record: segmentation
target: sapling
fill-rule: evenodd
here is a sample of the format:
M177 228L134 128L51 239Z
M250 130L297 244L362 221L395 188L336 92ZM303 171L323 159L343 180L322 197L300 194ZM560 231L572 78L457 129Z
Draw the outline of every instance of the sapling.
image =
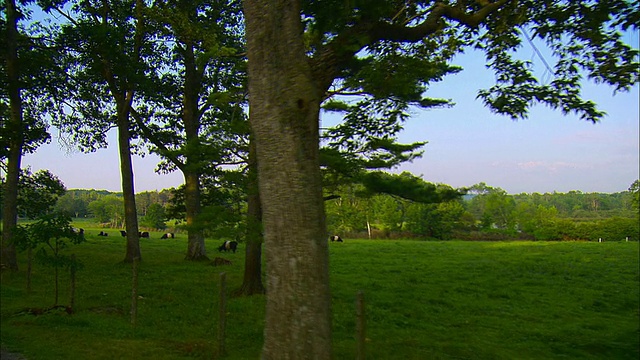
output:
M61 253L69 244L78 244L85 241L82 231L74 229L71 225L71 218L61 213L51 213L40 217L35 223L28 225L28 228L31 245L33 249L39 247L35 255L36 261L46 266L54 267L54 278L55 300L54 306L58 306L59 290L59 268L78 270L81 266L81 263L73 257L66 256Z

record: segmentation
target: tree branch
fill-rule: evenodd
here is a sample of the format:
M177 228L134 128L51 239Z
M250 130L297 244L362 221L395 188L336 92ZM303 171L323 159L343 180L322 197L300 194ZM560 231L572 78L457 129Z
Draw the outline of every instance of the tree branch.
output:
M167 148L165 144L160 141L156 138L151 130L142 120L142 116L132 106L131 113L136 123L143 133L146 139L152 142L158 149L160 154L168 159L176 166L182 171L186 165L182 162L176 156L172 155L171 150Z
M381 41L416 42L442 29L445 25L442 19L450 19L470 28L476 28L492 13L496 11L509 2L515 0L500 0L493 2L486 0L475 1L483 7L472 13L467 13L464 8L440 2L436 3L422 22L414 26L406 26L406 24L395 24L384 21L372 21L364 20L356 24L337 36L319 50L318 55L312 59L312 67L322 90L327 90L339 73L340 69L344 67L353 56L367 46Z

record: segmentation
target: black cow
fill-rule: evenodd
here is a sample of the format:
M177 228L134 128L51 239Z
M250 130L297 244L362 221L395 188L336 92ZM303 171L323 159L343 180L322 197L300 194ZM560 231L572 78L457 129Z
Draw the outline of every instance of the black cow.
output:
M100 232L98 235L99 236L104 236L104 237L108 236L108 233L101 231Z
M330 241L335 242L333 241L339 242L343 242L343 240L340 236L336 235L332 235L334 236L330 236Z
M220 252L225 251L233 251L233 253L235 253L238 245L238 242L236 241L226 241L218 248Z
M149 238L149 232L139 232L139 237L142 238ZM122 237L126 237L127 235L126 231L120 230Z
M72 229L75 234L82 236L84 236L84 229L82 228L74 228Z
M171 239L175 238L175 234L173 233L166 233L161 236L161 239Z

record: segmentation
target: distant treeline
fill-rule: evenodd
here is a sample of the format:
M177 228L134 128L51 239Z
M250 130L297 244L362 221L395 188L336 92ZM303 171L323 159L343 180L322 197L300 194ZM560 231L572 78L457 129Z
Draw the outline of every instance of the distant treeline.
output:
M386 238L411 237L443 239L492 240L522 239L539 240L621 240L625 239L638 240L639 235L638 208L638 190L613 193L584 193L576 190L565 193L526 193L511 195L499 188L493 188L481 183L471 187L462 199L438 204L422 204L387 195L377 195L367 198L356 197L357 189L346 190L340 199L327 202L326 207L329 227L333 232L358 237Z
M71 216L77 218L95 218L95 221L109 227L118 228L123 227L124 215L124 209L122 193L103 190L72 189L67 191L64 195L59 198L54 209L66 213ZM174 196L172 190L165 189L161 191L149 191L136 194L136 204L138 216L142 220L141 223L144 227L164 229L165 211L170 205L170 201Z
M580 191L541 193L507 194L504 190L481 183L469 188L467 194L458 200L437 204L423 204L384 194L362 197L355 185L343 186L337 193L337 199L326 201L327 224L330 232L344 236L380 238L415 238L489 240L513 239L550 240L624 240L627 236L631 240L639 240L637 191L626 191L614 193L584 193ZM56 209L78 218L93 218L104 227L123 227L123 207L121 194L102 190L70 190L57 201ZM135 197L141 226L152 229L165 229L168 219L180 219L180 196L173 190L139 192ZM235 203L234 213L242 213L244 205ZM205 220L209 226L217 226L215 217ZM221 216L219 212L220 222L229 222L229 218Z

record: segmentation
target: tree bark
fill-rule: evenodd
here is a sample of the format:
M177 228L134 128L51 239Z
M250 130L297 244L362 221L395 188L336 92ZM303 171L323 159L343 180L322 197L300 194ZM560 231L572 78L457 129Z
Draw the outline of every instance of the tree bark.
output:
M118 138L122 187L124 200L125 220L125 228L127 235L126 255L124 261L126 263L132 263L136 258L141 261L141 253L139 241L137 210L135 201L134 178L130 147L129 116L128 104L119 104L118 119Z
M6 66L10 106L9 118L2 130L9 134L9 152L7 166L6 180L3 197L3 225L0 261L14 272L18 270L16 246L13 237L13 231L17 225L18 214L17 209L18 187L23 145L24 145L22 109L22 103L20 94L18 53L17 49L18 35L17 25L18 21L18 12L14 0L6 0L7 19L6 38L7 47Z
M188 239L187 260L209 260L206 254L204 235L201 227L198 223L198 217L201 211L200 196L200 186L201 146L199 137L200 119L198 108L198 101L201 84L201 78L195 59L193 41L185 39L184 44L185 82L183 104L183 120L185 128L186 142L186 163L183 170L185 181L185 204Z
M185 179L185 201L186 219L188 234L188 246L186 260L207 260L209 259L206 254L203 231L201 227L198 223L198 216L200 213L200 193L199 174L189 171L185 171L183 172Z
M303 43L299 2L290 0L246 0L244 4L249 65L250 123L256 140L259 186L263 214L267 283L266 317L262 359L330 359L332 351L330 299L328 265L328 248L320 172L318 119L321 93L313 82Z
M251 135L249 146L248 172L247 199L247 224L246 237L245 262L243 283L240 288L234 294L248 296L256 294L263 294L265 290L262 280L262 245L263 241L262 230L262 211L260 203L260 197L258 185L255 140Z

